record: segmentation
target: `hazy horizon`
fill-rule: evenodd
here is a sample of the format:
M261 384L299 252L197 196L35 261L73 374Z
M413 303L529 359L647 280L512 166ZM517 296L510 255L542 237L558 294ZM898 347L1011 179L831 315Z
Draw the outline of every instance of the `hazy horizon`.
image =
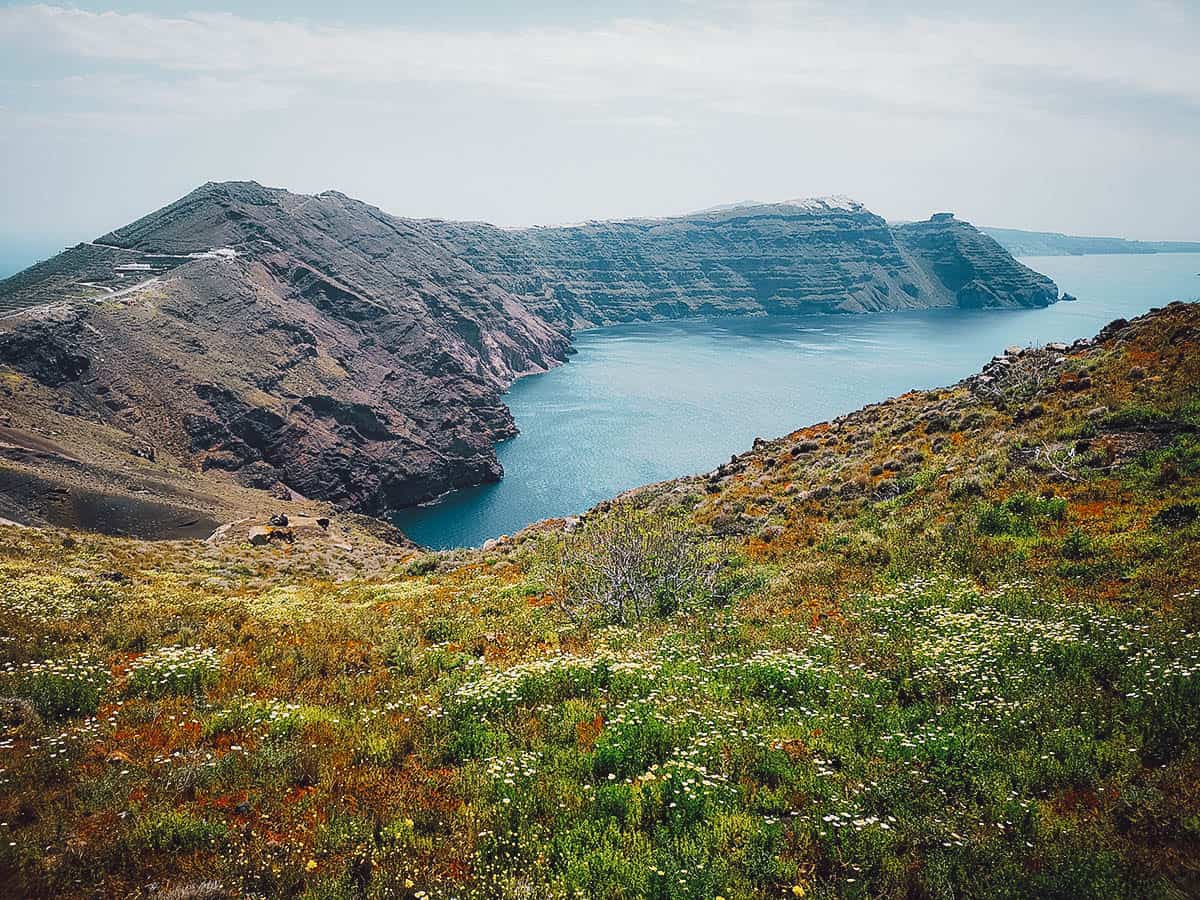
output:
M17 236L0 234L0 279L13 275L38 262L48 259L81 242L93 240L105 233L135 220L139 215L125 222L117 223L103 232L42 236L24 234ZM1034 227L999 225L992 223L973 222L978 228L1005 228L1033 233L1062 233ZM1142 240L1119 234L1107 235L1072 233L1070 237L1091 237ZM709 207L665 213L665 217L680 216L706 211ZM727 204L717 204L713 207L739 205L744 202L759 203L784 202L759 199L751 201L731 201ZM563 226L575 223L543 222L539 223L522 223L523 226ZM143 215L156 211L172 201L168 201L145 211ZM384 212L403 217L405 213L384 208ZM888 218L889 223L897 223L914 220ZM354 197L359 200L378 206L367 197ZM632 219L638 216L617 216L612 219ZM267 184L268 187L283 188L287 186ZM429 216L428 218L451 218L444 216ZM488 221L480 219L468 219L468 221ZM931 209L930 214L941 211ZM488 224L504 224L489 221Z
M7 124L0 137L8 162L0 186L0 269L121 226L212 180L252 180L305 193L337 189L398 215L522 225L675 214L740 200L847 194L890 220L916 219L946 209L977 225L1147 240L1199 240L1193 212L1200 204L1200 12L1181 0L1140 0L1128 4L1015 2L998 11L983 3L917 0L900 11L892 2L616 2L580 11L534 1L499 10L481 2L363 4L331 12L315 2L207 5L115 1L59 5L8 4L0 8L0 111Z

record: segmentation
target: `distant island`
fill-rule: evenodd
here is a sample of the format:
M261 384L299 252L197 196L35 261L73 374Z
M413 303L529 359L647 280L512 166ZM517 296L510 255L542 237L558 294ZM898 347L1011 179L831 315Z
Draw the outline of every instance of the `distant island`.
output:
M1014 256L1062 256L1111 254L1200 253L1200 242L1164 241L1147 242L1113 237L1075 236L1054 232L1041 232L1007 228L981 227L981 231L995 239Z

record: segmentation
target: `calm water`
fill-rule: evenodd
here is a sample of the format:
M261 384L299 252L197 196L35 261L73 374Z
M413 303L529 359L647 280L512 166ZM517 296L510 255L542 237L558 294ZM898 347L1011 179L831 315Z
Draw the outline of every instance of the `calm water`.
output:
M506 398L522 433L497 449L506 474L501 483L455 492L436 505L397 513L394 522L417 542L436 548L475 545L543 518L577 513L630 487L712 468L750 446L755 436L774 437L905 391L952 383L974 371L1009 344L1043 343L1092 335L1113 318L1134 316L1173 299L1200 299L1200 255L1042 257L1023 260L1081 299L1037 311L929 311L867 315L704 320L621 326L579 333L578 352L565 367L519 381Z

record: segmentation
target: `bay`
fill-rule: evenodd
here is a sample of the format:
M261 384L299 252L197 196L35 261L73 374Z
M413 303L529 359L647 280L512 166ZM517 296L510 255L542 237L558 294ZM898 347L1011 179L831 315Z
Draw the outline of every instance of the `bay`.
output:
M501 482L453 492L436 504L396 512L392 521L414 540L432 548L473 546L547 517L576 514L631 487L710 469L749 447L756 436L775 437L906 391L950 384L976 371L992 356L1012 344L1029 345L1092 335L1115 317L1131 318L1172 300L1200 299L1200 253L1026 258L1022 260L1080 299L1039 310L932 310L849 316L819 315L738 319L701 319L617 326L578 333L577 354L563 367L518 381L505 398L522 433L497 448L506 475Z

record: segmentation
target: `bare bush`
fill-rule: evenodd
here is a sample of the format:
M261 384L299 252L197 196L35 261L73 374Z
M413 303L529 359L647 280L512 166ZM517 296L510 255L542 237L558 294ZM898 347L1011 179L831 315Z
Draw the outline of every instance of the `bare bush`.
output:
M695 532L682 516L620 505L602 516L594 517L575 532L544 541L539 556L539 573L553 597L574 621L588 621L628 625L654 615L667 615L679 609L724 600L720 575L726 555L722 544Z
M156 890L150 895L156 900L219 900L232 896L232 892L224 888L222 884L215 880L208 880L185 883Z

